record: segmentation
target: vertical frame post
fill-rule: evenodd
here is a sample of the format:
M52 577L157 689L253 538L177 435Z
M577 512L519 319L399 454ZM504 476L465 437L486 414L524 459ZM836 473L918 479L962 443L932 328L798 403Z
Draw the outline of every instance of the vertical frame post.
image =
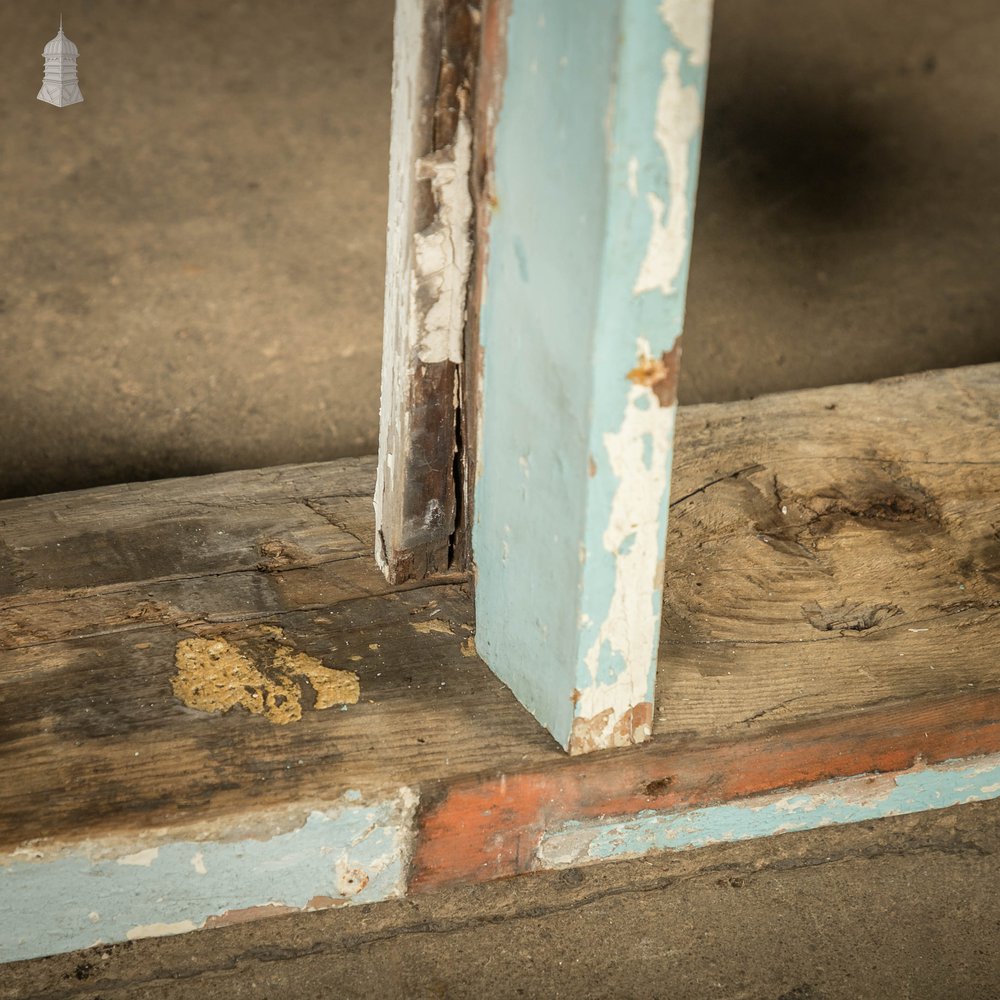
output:
M491 115L495 128L490 154L490 210L476 237L485 276L476 306L482 363L472 538L476 578L477 649L490 666L571 754L640 742L651 734L676 392L709 46L711 0L619 0L583 5L576 0L492 0L504 10L506 72Z
M473 206L469 180L472 151L472 108L479 36L479 3L465 0L398 0L395 13L388 231L379 453L376 493L376 560L391 582L420 579L463 562L456 550L461 503L463 343L468 280L473 252L471 227Z

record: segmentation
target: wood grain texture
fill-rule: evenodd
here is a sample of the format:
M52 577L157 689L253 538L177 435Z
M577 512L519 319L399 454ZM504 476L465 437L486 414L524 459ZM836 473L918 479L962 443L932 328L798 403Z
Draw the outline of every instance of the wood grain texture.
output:
M0 503L0 764L0 851L41 837L65 843L149 828L220 820L252 810L332 799L353 788L374 796L416 786L427 804L439 801L452 785L568 767L565 756L474 654L473 610L462 576L446 577L432 585L388 584L371 562L373 459L116 487ZM1000 523L1000 366L995 365L680 410L655 736L649 747L588 762L610 781L636 767L647 783L658 780L664 753L697 745L718 747L715 774L770 734L799 732L788 753L801 755L801 777L830 773L823 748L836 745L837 719L856 717L841 733L869 730L871 746L907 759L925 751L920 731L963 752L984 752L999 711ZM280 727L236 709L224 717L191 711L175 699L170 685L177 643L193 637L220 637L248 647L271 641L261 626L281 628L287 645L361 677L361 701L345 710L306 711L300 722ZM814 725L827 735L805 750Z
M741 733L781 720L825 714L888 699L1000 682L1000 370L994 364L853 386L770 396L745 404L688 408L679 426L665 589L664 639L659 656L659 732Z

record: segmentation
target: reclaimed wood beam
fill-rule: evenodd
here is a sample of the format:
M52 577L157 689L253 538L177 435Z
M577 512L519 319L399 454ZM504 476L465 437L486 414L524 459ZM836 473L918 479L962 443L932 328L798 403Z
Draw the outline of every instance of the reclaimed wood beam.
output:
M567 757L475 654L473 607L464 575L390 585L371 562L373 458L130 485L0 502L0 917L0 961L307 910L369 902L441 886L945 806L1000 796L1000 364L680 409L672 505L673 550L666 574L668 635L661 643L653 740L617 753ZM357 676L354 688L335 699L320 697L341 671Z

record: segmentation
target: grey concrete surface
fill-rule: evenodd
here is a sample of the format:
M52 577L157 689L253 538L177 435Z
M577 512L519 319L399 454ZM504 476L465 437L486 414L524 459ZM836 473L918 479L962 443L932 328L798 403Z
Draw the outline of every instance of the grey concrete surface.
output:
M65 0L60 4L7 2L0 16L0 496L373 452L377 437L392 0L198 2L186 0ZM996 249L1000 223L1000 7L991 0L881 0L718 0L681 392L682 402L731 399L771 391L1000 359L1000 295ZM831 1000L835 998L1000 998L1000 805L991 804L442 893L411 902L296 917L0 968L0 997L74 998L629 997ZM58 110L37 102L43 44L54 34L61 6L68 35L79 45L83 105Z
M387 169L392 0L223 0L63 0L66 32L79 45L83 104L59 110L37 101L43 44L55 33L60 4L8 2L0 15L0 496L373 452L376 446ZM1000 301L995 250L1000 224L1000 90L1000 8L991 0L811 0L718 0L682 379L681 402L719 400L1000 358Z
M1000 989L1000 801L920 815L516 879L396 902L284 918L0 967L0 1000L189 1000L279 1000L389 998L597 998L690 1000L998 1000Z

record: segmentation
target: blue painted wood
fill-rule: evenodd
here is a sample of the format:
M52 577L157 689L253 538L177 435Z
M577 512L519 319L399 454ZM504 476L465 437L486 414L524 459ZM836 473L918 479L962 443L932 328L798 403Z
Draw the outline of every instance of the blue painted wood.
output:
M473 547L476 572L477 650L564 747L575 753L642 741L650 735L678 366L697 172L710 24L711 0L617 0L582 9L576 0L512 0L506 35L507 71L495 134L493 185L496 202L488 227L486 277L480 323L483 364Z
M313 809L297 820L291 815L244 815L233 829L193 830L156 839L154 832L143 842L90 842L70 848L26 847L0 859L0 963L122 941L174 934L273 914L382 900L404 894L416 796L403 787L394 798L365 804L359 792L347 792L334 807Z
M682 811L647 810L633 816L598 820L570 821L544 834L537 855L537 867L546 869L641 856L647 853L698 847L919 812L1000 797L1000 754L972 760L959 760L897 774L863 775L818 783L792 791L752 797L718 805Z

